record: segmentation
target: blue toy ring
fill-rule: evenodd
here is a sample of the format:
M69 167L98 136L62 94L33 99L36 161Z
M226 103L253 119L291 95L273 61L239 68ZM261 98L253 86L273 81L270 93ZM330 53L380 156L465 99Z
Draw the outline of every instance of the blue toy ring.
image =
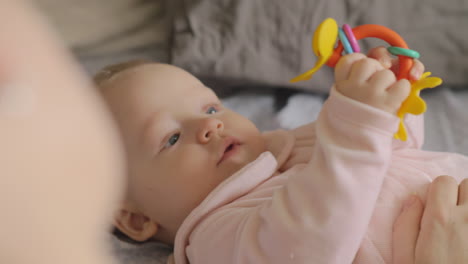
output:
M343 45L345 52L348 54L354 53L354 52L346 35L342 28L339 28L339 38L340 40Z

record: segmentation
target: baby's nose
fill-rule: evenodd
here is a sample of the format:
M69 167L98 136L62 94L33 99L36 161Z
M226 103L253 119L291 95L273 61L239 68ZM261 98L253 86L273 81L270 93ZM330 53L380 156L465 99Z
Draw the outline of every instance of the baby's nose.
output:
M203 118L205 119L201 120L200 128L197 135L198 140L202 143L206 143L210 141L212 137L223 131L224 127L224 126L221 120L214 118Z

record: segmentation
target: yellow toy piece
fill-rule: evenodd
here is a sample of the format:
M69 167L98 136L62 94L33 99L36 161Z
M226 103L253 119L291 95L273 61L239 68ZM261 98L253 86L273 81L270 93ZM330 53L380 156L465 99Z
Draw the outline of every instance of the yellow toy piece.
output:
M402 104L396 115L400 118L399 128L394 137L403 141L407 141L407 132L406 128L404 124L404 115L408 113L412 114L417 115L421 114L425 112L427 107L425 102L419 95L421 90L428 88L433 88L442 84L442 79L437 77L428 77L432 74L429 72L425 72L420 79L416 81L412 81L411 89L410 93L408 97Z
M336 21L331 18L327 18L318 26L314 34L312 42L312 48L314 53L318 58L314 67L306 72L290 80L291 82L295 82L309 80L315 72L319 70L324 64L328 64L328 66L333 67L341 56L343 50L343 46L340 42L335 49L335 44L338 38L339 33L339 29ZM423 99L419 96L421 90L428 88L433 88L441 84L442 80L437 77L429 77L430 72L425 72L419 80L411 82L411 90L409 95L396 114L400 120L398 131L394 135L395 138L403 141L407 141L407 130L404 124L404 115L408 113L416 115L423 114L426 110L426 104ZM398 48L405 53L412 52L402 38L395 32L385 27L378 25L361 25L351 30L355 40L361 39L367 37L374 37L379 38L389 43L394 48ZM410 54L398 54L400 71L397 75L397 79L408 78L408 73L412 65L412 61L415 57Z
M334 51L334 46L338 37L338 26L335 20L330 18L327 18L320 24L314 34L312 42L312 47L313 51L318 58L318 59L314 67L308 71L290 80L292 82L296 82L300 81L309 80L315 72L319 70L329 59L332 55Z

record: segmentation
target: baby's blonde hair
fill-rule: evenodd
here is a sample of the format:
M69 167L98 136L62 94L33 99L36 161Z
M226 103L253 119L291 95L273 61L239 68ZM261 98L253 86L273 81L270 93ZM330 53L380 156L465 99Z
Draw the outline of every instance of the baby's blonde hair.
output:
M95 84L99 87L105 82L111 79L120 73L126 70L147 64L151 64L152 62L148 60L140 59L133 59L135 60L130 60L117 63L106 66L100 70L93 76L93 80Z

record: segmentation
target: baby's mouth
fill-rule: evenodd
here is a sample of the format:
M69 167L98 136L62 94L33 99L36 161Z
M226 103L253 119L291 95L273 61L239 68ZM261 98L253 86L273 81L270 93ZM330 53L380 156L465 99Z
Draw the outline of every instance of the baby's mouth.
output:
M237 139L232 137L227 137L224 141L222 145L217 165L218 165L229 158L237 153L240 147L241 143Z
M234 145L235 144L230 144L226 150L224 151L227 152L233 149Z

